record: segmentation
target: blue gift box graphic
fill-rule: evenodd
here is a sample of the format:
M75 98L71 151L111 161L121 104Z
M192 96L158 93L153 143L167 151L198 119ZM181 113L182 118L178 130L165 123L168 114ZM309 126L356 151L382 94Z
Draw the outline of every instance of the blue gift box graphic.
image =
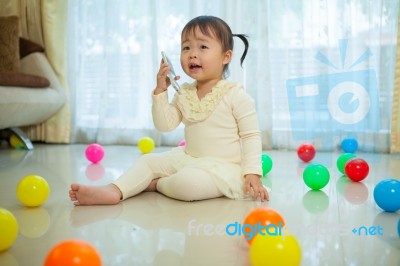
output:
M360 131L367 132L373 132L379 130L380 126L378 91L378 84L376 76L376 72L372 69L364 69L366 70L338 72L313 76L293 78L287 80L286 85L288 96L289 109L292 129L294 139L313 139L323 136L325 132L341 134L343 132L350 132L355 133ZM342 58L342 64L346 53L347 40L339 40L340 53ZM352 68L373 54L368 50L349 67ZM316 59L335 68L337 67L320 53L317 53Z

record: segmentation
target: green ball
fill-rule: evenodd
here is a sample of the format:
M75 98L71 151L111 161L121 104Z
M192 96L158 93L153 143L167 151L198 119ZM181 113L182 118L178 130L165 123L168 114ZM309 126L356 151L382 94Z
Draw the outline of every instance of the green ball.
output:
M344 153L340 155L337 160L337 167L339 171L343 174L344 174L344 169L347 162L351 159L355 158L356 156L355 154L351 153Z
M303 173L303 179L306 185L310 188L314 190L318 190L324 187L328 184L330 177L330 175L328 169L324 166L320 164L309 164L305 169Z
M270 172L272 168L273 163L271 158L265 153L263 154L262 155L262 168L263 176L264 176Z

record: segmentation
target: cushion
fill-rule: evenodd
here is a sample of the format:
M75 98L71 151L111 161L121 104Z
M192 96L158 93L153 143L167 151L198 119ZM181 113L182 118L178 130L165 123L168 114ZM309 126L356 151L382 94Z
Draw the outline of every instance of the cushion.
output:
M43 77L23 73L13 72L0 72L0 85L3 86L29 87L32 88L42 88L49 87L50 83L48 79Z
M19 59L19 21L17 16L10 16L6 17L0 17L0 71L19 71L20 62Z
M36 43L22 37L20 37L19 40L19 54L21 59L30 54L36 52L44 52L44 48L40 45Z

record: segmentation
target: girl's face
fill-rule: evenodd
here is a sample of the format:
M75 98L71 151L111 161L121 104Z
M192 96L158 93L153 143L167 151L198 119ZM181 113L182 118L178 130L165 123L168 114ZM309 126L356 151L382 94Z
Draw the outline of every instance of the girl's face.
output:
M183 35L181 46L181 55L180 59L182 68L187 75L199 82L206 82L212 80L218 81L222 79L224 66L226 64L231 60L232 52L231 50L223 51L220 42L212 35L211 37L204 35L198 28L192 33L190 32Z

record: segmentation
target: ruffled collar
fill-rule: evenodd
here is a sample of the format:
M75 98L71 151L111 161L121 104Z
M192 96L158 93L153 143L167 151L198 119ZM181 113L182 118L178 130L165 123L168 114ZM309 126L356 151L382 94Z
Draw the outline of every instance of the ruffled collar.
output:
M185 119L191 122L198 122L203 121L209 117L223 97L228 90L236 85L234 83L224 80L220 80L215 86L212 91L207 94L201 99L198 98L197 93L196 82L190 83L186 83L181 86L180 93L176 94L178 98L177 100L177 104L183 115Z

